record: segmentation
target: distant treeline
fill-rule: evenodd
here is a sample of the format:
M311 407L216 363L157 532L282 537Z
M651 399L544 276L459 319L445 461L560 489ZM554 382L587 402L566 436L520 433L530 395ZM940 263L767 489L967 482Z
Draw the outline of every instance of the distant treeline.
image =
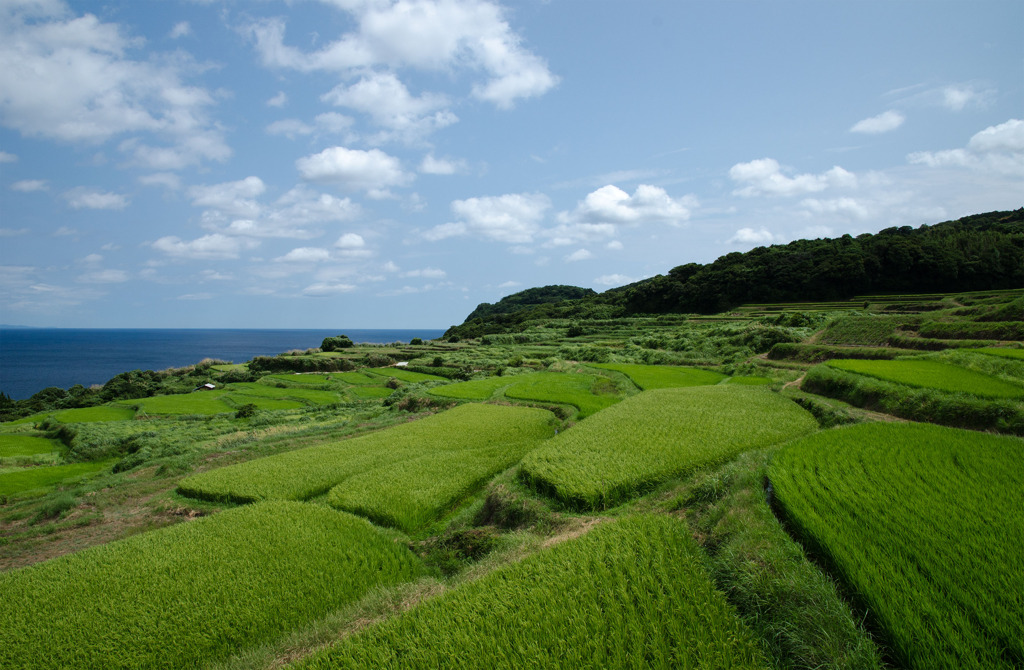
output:
M599 294L578 287L554 286L532 289L507 297L495 305L481 304L462 325L451 328L447 334L468 337L514 330L519 323L547 318L592 319L648 314L689 313L712 314L731 310L741 304L841 300L867 294L960 292L1024 287L1024 208L1013 211L992 212L932 225L892 227L875 234L798 241L724 255L710 264L687 263L651 278Z

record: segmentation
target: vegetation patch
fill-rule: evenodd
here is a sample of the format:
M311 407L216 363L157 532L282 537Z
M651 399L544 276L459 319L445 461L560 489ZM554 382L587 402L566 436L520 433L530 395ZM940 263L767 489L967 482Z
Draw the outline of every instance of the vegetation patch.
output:
M766 357L771 360L792 360L810 363L816 363L834 359L865 359L890 360L908 353L904 350L886 347L878 348L810 344L798 343L778 343L772 347Z
M913 668L1013 668L1024 664L1024 602L1024 564L1020 560L1020 538L1024 536L1024 521L1019 513L1024 506L1024 444L1021 440L920 424L891 424L871 423L825 431L783 447L771 467L771 478L780 505L797 532L824 558L861 601L889 641L897 665Z
M0 574L0 589L6 605L0 609L0 666L26 668L122 667L127 668L181 668L227 657L244 646L271 640L289 629L361 597L370 588L407 581L420 573L419 563L407 549L384 538L365 520L318 506L286 502L273 502L232 510L48 561L39 565Z
M991 347L989 348L983 348L975 350L981 353L988 355L1014 359L1020 360L1024 360L1024 349L1016 349Z
M448 381L446 378L429 374L407 370L400 367L384 367L382 368L371 368L366 370L366 372L385 377L392 377L404 382L415 383L419 383L433 381Z
M1024 398L1024 387L1012 384L982 373L932 360L832 360L826 364L834 368L920 388L931 388L949 392L958 392L993 398Z
M748 449L764 447L816 430L817 424L812 415L791 401L763 388L720 385L715 386L647 391L627 399L562 433L526 456L522 464L523 477L533 485L573 508L596 509L611 507L651 489L654 485L703 465L719 462Z
M766 664L751 634L712 583L686 525L669 516L641 516L600 525L582 537L558 545L424 603L401 616L354 636L298 665L302 668L423 668L454 667L483 669L525 667L575 668L584 667L621 668L654 667L763 668Z
M616 371L625 374L642 390L710 385L716 384L725 379L726 375L716 372L699 368L671 366L609 363L594 363L591 367Z
M539 372L505 377L499 376L457 383L430 389L430 394L435 396L467 400L487 400L500 390L506 398L539 402L548 402L575 406L579 412L579 418L583 418L612 405L620 400L613 385L602 386L603 378L595 375L553 372Z
M380 469L383 482L384 470L414 459L443 452L462 452L517 443L540 437L554 430L548 426L553 417L547 412L524 408L468 404L416 421L328 445L312 447L254 460L198 474L182 480L178 486L179 493L196 498L219 501L248 502L269 499L305 500L325 493L352 476Z

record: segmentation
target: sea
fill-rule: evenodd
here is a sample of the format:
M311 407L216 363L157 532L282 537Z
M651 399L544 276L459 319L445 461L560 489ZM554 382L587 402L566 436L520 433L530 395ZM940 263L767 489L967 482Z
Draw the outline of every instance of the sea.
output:
M442 337L444 329L336 329L328 330L260 329L90 329L0 328L0 390L15 400L25 399L47 387L68 388L77 384L88 386L104 383L121 372L133 370L160 370L194 364L207 357L241 364L258 355L274 355L294 349L318 348L325 337L345 334L355 342L384 344L399 341L407 343L416 336L424 340Z

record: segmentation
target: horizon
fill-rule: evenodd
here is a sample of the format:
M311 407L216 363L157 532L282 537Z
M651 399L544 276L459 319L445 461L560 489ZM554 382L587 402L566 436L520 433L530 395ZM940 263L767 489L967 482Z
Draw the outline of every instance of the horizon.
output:
M1024 21L1024 3L1008 0L927 4L903 1L677 3L451 0L205 2L9 0L0 14L0 320L28 328L246 330L326 330L324 320L381 324L357 330L410 330L408 322L457 325L477 306L528 288L558 284L605 290L738 251L801 239L872 233L894 226L920 226L1024 205L1024 45L1016 34Z

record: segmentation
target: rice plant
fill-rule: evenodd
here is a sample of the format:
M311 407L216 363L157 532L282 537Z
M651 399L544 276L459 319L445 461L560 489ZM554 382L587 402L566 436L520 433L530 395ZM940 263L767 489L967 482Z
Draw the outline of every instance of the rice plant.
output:
M1014 668L1024 662L1024 563L1021 559L1021 540L1024 536L1024 458L1024 442L1018 439L928 425L871 423L825 431L782 447L769 472L781 508L803 539L816 549L866 608L873 623L881 630L897 665L911 668Z
M522 475L530 483L572 507L586 509L611 507L648 490L658 483L703 465L721 461L747 449L763 447L811 432L818 426L812 415L793 402L763 388L738 385L713 386L645 391L597 414L557 436L523 458Z
M0 667L30 670L37 668L193 668L206 661L225 658L247 645L262 643L362 596L369 589L412 579L420 573L419 561L405 548L382 536L367 521L319 506L289 502L273 502L225 511L217 515L139 535L0 575Z
M840 359L829 361L827 365L834 368L911 386L925 388L932 388L948 392L960 392L989 398L1024 398L1024 386L1012 384L989 375L933 360L854 360Z
M610 363L590 364L593 367L621 372L627 376L642 390L696 386L717 384L726 378L724 374L699 368L674 366L628 364Z
M499 668L765 668L764 659L751 634L712 583L686 525L670 516L641 516L603 524L578 539L567 541L424 603L402 615L345 640L295 666L310 670L342 668L469 669L492 670Z

